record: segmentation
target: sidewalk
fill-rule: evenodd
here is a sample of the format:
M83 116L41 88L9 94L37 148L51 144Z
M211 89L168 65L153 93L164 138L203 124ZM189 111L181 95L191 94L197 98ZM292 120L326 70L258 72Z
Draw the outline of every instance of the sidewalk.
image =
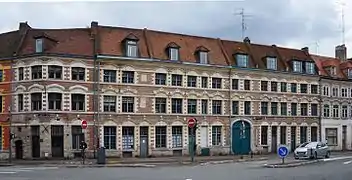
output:
M269 155L263 156L255 155L251 158L250 156L240 156L237 155L233 156L195 156L193 164L189 156L177 157L167 157L145 158L108 158L105 165L100 165L96 163L98 161L95 159L87 159L83 165L81 159L67 160L13 160L11 165L7 162L0 162L0 166L20 165L25 166L46 166L69 167L79 167L84 166L99 167L153 167L163 165L183 165L198 164L202 165L228 163L235 162L252 161L265 160L270 158Z

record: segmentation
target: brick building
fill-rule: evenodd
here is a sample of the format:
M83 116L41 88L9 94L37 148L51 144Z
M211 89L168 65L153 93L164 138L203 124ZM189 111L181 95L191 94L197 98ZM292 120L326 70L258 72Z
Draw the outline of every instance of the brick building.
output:
M141 156L139 157L188 154L188 137L187 119L196 117L200 126L196 133L196 142L198 153L204 148L209 148L212 155L227 154L246 154L250 152L274 152L279 144L285 144L293 148L302 142L320 139L319 126L320 102L318 70L306 47L301 50L254 44L247 38L240 42L149 30L102 26L93 21L90 28L72 29L35 29L22 22L16 37L14 53L8 56L12 61L12 69L14 73L13 84L11 121L13 126L12 131L16 135L13 144L14 155L18 158L61 157L73 157L78 152L78 142L84 138L88 143L89 152L93 151L97 144L106 147L108 156ZM82 130L80 126L82 118L88 121L88 130Z
M321 112L322 117L321 126L322 139L327 141L330 147L334 150L351 150L352 148L352 108L351 104L352 90L352 85L351 81L352 77L352 64L349 58L347 60L347 49L344 44L335 47L335 57L327 57L314 55L312 56L320 70L321 76L322 114Z

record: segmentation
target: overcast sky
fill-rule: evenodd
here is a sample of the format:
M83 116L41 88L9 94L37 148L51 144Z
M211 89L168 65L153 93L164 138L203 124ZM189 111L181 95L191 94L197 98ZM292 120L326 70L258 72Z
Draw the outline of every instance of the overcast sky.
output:
M18 2L12 3L0 2L0 32L4 32L17 29L19 21L27 21L33 28L56 28L85 27L89 26L91 21L98 21L100 25L123 26L138 28L144 28L197 35L241 41L241 16L235 15L241 8L245 8L247 30L245 35L249 37L253 43L266 44L270 45L275 44L288 47L299 48L306 46L310 47L310 52L334 57L334 47L342 43L341 8L337 0L236 0L239 2L197 1L188 2L184 1L146 2L63 2L40 3L36 2L22 3ZM352 2L345 5L345 40L348 50L348 57L352 57L352 12Z

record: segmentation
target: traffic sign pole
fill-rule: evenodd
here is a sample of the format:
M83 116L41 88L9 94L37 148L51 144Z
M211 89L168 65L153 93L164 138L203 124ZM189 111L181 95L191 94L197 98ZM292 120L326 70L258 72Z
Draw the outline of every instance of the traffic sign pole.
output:
M189 142L190 140L189 144L191 161L192 163L194 162L195 150L196 152L195 145L195 129L197 124L197 120L194 118L190 118L192 119L188 119L188 126L190 129Z
M191 161L193 164L194 160L194 155L195 151L194 146L195 141L194 140L194 128L191 128L191 138L190 136L191 144L190 142L191 146L190 149L191 147Z
M289 151L287 147L285 146L280 146L278 149L278 154L282 160L282 164L286 163L285 162L285 156L286 158L289 153Z

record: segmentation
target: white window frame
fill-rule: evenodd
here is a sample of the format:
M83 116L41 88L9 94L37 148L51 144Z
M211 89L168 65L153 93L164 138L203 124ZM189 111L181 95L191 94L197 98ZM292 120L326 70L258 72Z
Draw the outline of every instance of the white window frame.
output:
M348 116L348 106L347 105L343 105L342 107L341 116L343 118L347 118Z
M138 53L138 49L137 42L135 41L130 40L128 41L127 42L127 56L130 57L137 57Z
M339 105L333 105L333 116L334 118L338 118L339 116Z
M202 51L200 51L199 54L199 62L202 64L208 64L208 52Z
M330 105L326 104L323 106L323 117L330 117Z
M311 62L306 62L305 66L306 64L306 73L309 74L315 74L315 64Z
M174 61L178 61L179 59L179 49L177 48L169 48L170 60Z
M38 40L37 38L35 42L36 44L36 53L42 53L43 51L43 42L44 42L42 38L38 38Z
M267 69L273 70L277 70L277 58L275 57L268 57L266 58L267 62Z
M302 62L300 61L293 61L293 72L297 72L301 73L302 71Z
M237 54L236 57L236 65L239 67L243 67L245 68L249 66L249 59L248 55L244 54Z

